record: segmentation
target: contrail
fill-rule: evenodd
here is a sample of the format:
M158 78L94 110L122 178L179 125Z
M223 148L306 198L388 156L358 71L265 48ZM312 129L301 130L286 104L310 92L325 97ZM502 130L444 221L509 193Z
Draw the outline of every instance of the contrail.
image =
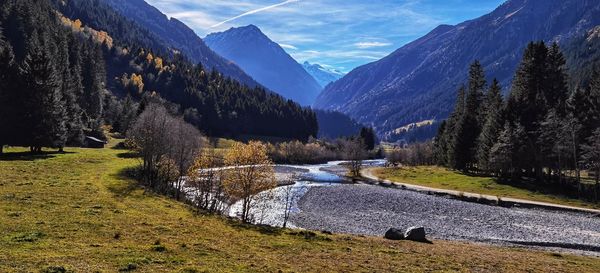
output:
M268 10L285 5L296 2L298 2L301 0L289 0L273 5L272 5L249 11L239 15L218 23L210 27L214 28L224 24L231 21L250 15Z

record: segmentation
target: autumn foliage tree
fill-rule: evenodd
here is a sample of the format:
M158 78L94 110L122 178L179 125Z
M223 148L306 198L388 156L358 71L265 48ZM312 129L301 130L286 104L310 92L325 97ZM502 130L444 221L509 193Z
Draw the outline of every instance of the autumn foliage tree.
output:
M247 222L253 221L251 212L255 205L255 195L263 191L273 188L277 185L275 178L272 162L267 154L267 148L265 144L254 141L247 144L238 143L228 150L225 156L225 165L229 167L224 173L224 186L226 193L234 199L242 201L242 211L241 217L242 221Z

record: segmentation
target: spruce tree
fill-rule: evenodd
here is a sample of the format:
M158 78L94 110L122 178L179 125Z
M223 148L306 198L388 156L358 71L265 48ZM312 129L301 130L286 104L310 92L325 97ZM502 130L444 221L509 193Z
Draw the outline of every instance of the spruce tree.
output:
M460 163L459 161L461 157L460 154L462 152L457 145L458 141L458 132L462 130L461 128L462 124L464 111L465 107L465 96L466 88L464 85L459 89L457 98L454 109L447 122L447 125L445 129L445 137L447 141L448 145L447 152L447 162L449 167L456 168Z
M540 134L539 125L545 118L547 111L543 90L545 90L547 83L547 64L548 50L543 42L529 44L524 53L523 58L518 68L514 79L507 109L510 121L514 123L518 123L522 125L527 136L527 140L523 147L526 151L524 160L520 161L524 164L518 167L525 170L530 174L534 174L539 180L543 179L542 174L543 168L542 164L543 158L541 150L536 144Z
M82 77L83 94L80 100L80 105L82 105L87 117L89 118L89 124L98 124L102 116L103 109L105 74L105 66L102 52L100 46L96 45L92 40L93 47L86 50L89 53L85 57L82 71L83 79Z
M476 61L470 66L468 92L465 101L464 110L461 118L457 124L455 134L454 142L453 146L454 152L453 160L455 169L464 170L472 169L476 159L476 142L481 130L480 116L481 116L484 93L486 83L483 69L480 62Z
M359 135L365 146L368 151L370 151L374 149L375 148L376 140L375 132L374 132L373 128L369 127L362 127L360 131Z
M46 49L50 47L48 39L42 45L31 48L26 56L21 68L25 94L27 114L25 121L28 131L24 132L28 137L29 144L35 152L40 152L42 147L55 147L59 148L64 147L67 135L65 121L66 116L64 103L62 99L61 84L59 74L53 65L52 60L51 51Z
M500 85L498 81L494 79L487 94L485 101L486 114L482 130L477 141L477 160L479 169L485 171L489 171L490 169L489 159L490 155L490 150L497 141L498 136L504 123L503 116L503 102Z
M14 120L13 108L11 106L11 93L14 92L13 86L15 79L15 73L14 58L11 46L5 41L0 28L0 153L2 153L4 145L10 144L13 126Z
M446 166L448 163L448 132L447 125L448 123L446 119L440 123L435 139L434 137L434 145L433 149L434 157L435 164L442 166Z

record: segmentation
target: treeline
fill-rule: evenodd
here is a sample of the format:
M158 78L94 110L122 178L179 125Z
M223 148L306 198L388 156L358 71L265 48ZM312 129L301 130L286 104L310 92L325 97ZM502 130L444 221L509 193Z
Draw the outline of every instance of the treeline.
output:
M565 59L557 44L548 46L542 42L528 44L514 78L512 87L507 99L503 99L500 84L495 80L487 84L482 66L476 61L470 67L468 84L460 88L455 108L449 119L441 124L434 145L434 155L438 164L464 171L494 175L513 181L529 179L542 186L551 184L560 188L569 189L569 182L576 182L576 191L581 195L588 193L597 198L599 184L597 174L595 190L586 190L580 179L580 169L598 170L600 158L600 77L597 73L587 87L570 90L568 86L568 76L565 66ZM574 170L575 178L567 178L566 170Z
M0 82L0 130L0 145L30 146L34 151L40 151L42 147L62 148L66 145L81 145L85 134L97 136L102 135L101 131L102 119L104 111L103 104L106 93L105 86L105 68L102 51L99 44L80 35L76 35L62 26L53 8L46 1L3 1L0 5L0 72L2 78Z
M336 139L336 138L353 136L357 134L362 127L362 125L348 116L340 112L316 109L314 111L316 114L319 126L318 138Z
M0 3L0 66L2 81L0 85L0 125L3 129L0 133L0 145L27 146L38 152L43 147L63 148L67 145L80 146L86 135L103 139L106 128L124 133L148 103L161 103L210 136L265 135L304 140L317 134L318 127L315 115L312 111L259 88L251 89L223 76L215 71L209 72L200 65L194 66L178 53L164 56L154 52L166 52L152 43L151 36L98 1L58 1L58 5L72 14L80 14L98 25L89 27L85 21L62 16L49 1L9 0ZM135 44L139 42L150 47L158 47L156 51ZM107 32L102 29L110 29L116 33ZM92 9L84 12L78 8Z
M360 160L370 158L379 158L383 157L383 151L376 148L376 137L373 129L369 127L362 127L357 134L346 137L341 137L334 139L318 139L311 138L306 144L299 141L292 141L280 143L266 144L268 156L276 163L285 164L321 164L336 160L351 160L355 157ZM350 153L356 153L358 156L351 156Z
M71 0L69 1L55 1L57 8L72 20L79 19L93 28L105 30L115 39L114 47L104 53L107 64L107 84L110 90L122 97L128 94L135 98L149 94L156 94L179 107L179 112L185 115L185 119L210 136L236 137L242 135L257 135L272 136L306 141L309 136L317 136L318 126L315 114L309 109L304 108L292 101L258 87L250 88L215 71L210 71L201 64L194 65L183 55L163 42L161 38L153 35L148 30L125 18L101 0Z

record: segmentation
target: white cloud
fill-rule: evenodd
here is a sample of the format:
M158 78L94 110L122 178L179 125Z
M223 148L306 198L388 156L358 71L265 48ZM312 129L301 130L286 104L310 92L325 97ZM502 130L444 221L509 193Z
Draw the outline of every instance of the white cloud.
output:
M239 15L230 18L216 24L210 27L213 28L218 27L224 24L237 19L250 15L265 11L282 6L292 3L301 1L299 0L289 0L276 4L260 8L248 11Z
M280 46L285 49L296 50L298 50L298 48L294 46L289 44L279 43Z
M384 47L392 45L391 43L385 42L359 42L354 44L357 48L364 49L376 47Z

